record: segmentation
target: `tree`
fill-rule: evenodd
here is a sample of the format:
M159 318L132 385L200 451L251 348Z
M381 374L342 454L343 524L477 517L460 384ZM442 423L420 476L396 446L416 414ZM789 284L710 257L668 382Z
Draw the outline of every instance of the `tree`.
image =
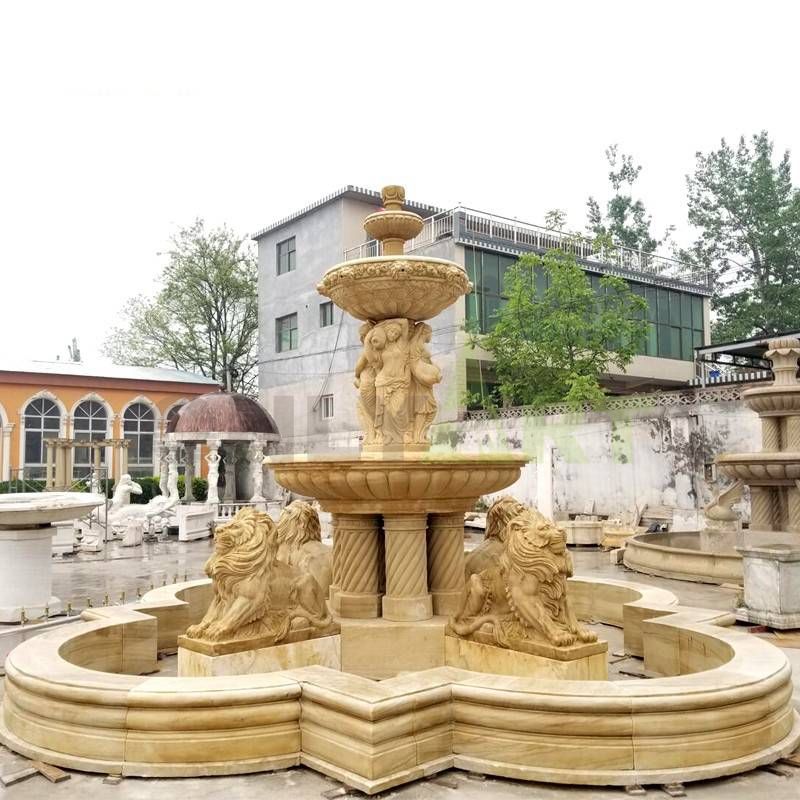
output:
M641 199L634 200L631 191L640 174L642 167L636 164L630 155L620 154L616 144L610 146L605 152L610 168L608 178L615 193L607 203L605 216L601 211L599 203L594 197L589 197L587 204L588 231L598 246L609 248L619 245L647 252L652 252L669 238L672 232L671 226L660 241L655 239L651 232L651 219Z
M751 137L750 144L742 136L735 151L723 138L720 148L707 154L697 152L694 176L687 176L689 222L700 230L700 235L690 250L682 255L711 270L715 280L713 306L717 316L713 328L714 341L741 339L756 335L766 335L798 327L800 323L800 190L792 186L790 157L787 150L776 164L773 160L773 144L765 130Z
M213 378L237 391L252 394L256 389L258 320L257 301L257 266L247 240L237 237L226 227L207 230L202 220L197 220L191 227L180 229L173 237L168 263L159 279L160 287L155 297L137 296L128 301L122 313L125 324L113 330L104 345L104 353L117 363L145 366L167 366L198 373Z
M598 379L612 367L625 369L643 342L646 334L645 301L631 292L624 280L611 276L603 276L595 293L587 275L576 262L574 255L558 250L551 250L544 256L526 254L506 272L504 292L509 299L499 313L494 329L477 342L494 355L496 372L504 400L511 403L538 406L559 402L596 404L605 396Z

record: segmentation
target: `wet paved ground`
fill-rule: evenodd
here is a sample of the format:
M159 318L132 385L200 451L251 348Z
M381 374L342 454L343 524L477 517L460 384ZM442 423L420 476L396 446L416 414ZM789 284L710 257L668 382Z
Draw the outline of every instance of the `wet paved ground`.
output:
M52 786L39 774L5 790L0 787L0 797L12 800L38 800L46 796L55 800L154 800L179 794L193 800L243 800L255 797L274 797L289 800L316 798L340 785L303 767L284 771L248 776L176 780L127 778L117 785L103 784L102 777L73 772L71 780ZM83 554L54 561L54 593L77 610L85 607L88 597L95 606L103 603L107 594L110 602L120 602L123 591L128 601L154 584L203 577L202 567L212 550L210 539L180 544L171 537L166 541L150 544L131 550L111 544L108 554ZM622 789L562 787L489 778L476 780L457 770L451 770L432 779L381 794L400 800L441 800L452 798L519 798L549 800L600 800L628 797ZM682 603L719 609L733 609L736 599L735 590L639 575L611 563L608 554L593 550L572 550L576 573L651 584L674 591ZM686 785L687 797L703 800L746 800L767 795L772 800L797 800L800 796L800 769L785 767L789 778L761 770L733 778ZM4 774L27 762L0 746L0 771ZM596 626L602 637L608 639L610 653L621 649L621 633L607 626ZM641 661L626 658L610 665L611 677L630 677L618 674L620 669L641 669ZM793 664L795 685L800 692L800 649L784 650ZM647 797L662 798L669 796L658 787L648 787ZM173 665L166 661L164 673L170 672Z

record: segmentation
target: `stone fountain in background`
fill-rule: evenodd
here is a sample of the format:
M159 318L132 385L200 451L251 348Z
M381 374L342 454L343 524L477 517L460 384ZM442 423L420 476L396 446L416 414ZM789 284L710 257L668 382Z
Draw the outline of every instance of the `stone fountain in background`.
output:
M771 340L765 356L771 361L774 378L772 384L748 389L742 396L747 405L760 415L762 428L762 449L760 453L726 454L717 458L717 464L734 482L729 492L734 493L745 486L749 487L751 502L751 527L737 549L743 558L744 604L736 613L740 619L777 628L800 628L800 382L797 377L800 340L792 337Z

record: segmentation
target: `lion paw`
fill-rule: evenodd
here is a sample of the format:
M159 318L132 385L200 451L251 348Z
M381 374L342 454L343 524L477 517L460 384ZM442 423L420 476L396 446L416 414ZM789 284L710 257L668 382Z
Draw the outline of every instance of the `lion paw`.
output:
M552 635L551 640L554 645L561 647L572 645L575 641L576 636L566 631L557 631Z
M592 643L598 641L598 636L596 632L586 629L582 629L577 632L580 641L586 643Z

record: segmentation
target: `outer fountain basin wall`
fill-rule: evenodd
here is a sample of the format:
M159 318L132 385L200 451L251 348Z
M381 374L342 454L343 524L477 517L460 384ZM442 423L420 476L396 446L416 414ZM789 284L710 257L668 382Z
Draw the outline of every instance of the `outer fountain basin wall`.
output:
M581 578L571 581L571 595L579 614L624 627L626 648L644 655L647 668L671 676L645 681L563 681L501 676L444 667L377 682L318 666L265 674L215 678L163 678L112 672L154 669L156 647L174 646L179 627L200 615L209 598L209 582L202 581L156 590L139 605L98 609L75 623L23 643L9 655L0 733L3 742L20 753L70 768L129 775L174 776L244 773L302 763L372 794L452 766L496 775L560 783L621 785L696 780L744 771L793 751L800 739L800 720L792 709L790 670L785 654L765 641L723 626L732 615L680 607L670 593L639 585Z

